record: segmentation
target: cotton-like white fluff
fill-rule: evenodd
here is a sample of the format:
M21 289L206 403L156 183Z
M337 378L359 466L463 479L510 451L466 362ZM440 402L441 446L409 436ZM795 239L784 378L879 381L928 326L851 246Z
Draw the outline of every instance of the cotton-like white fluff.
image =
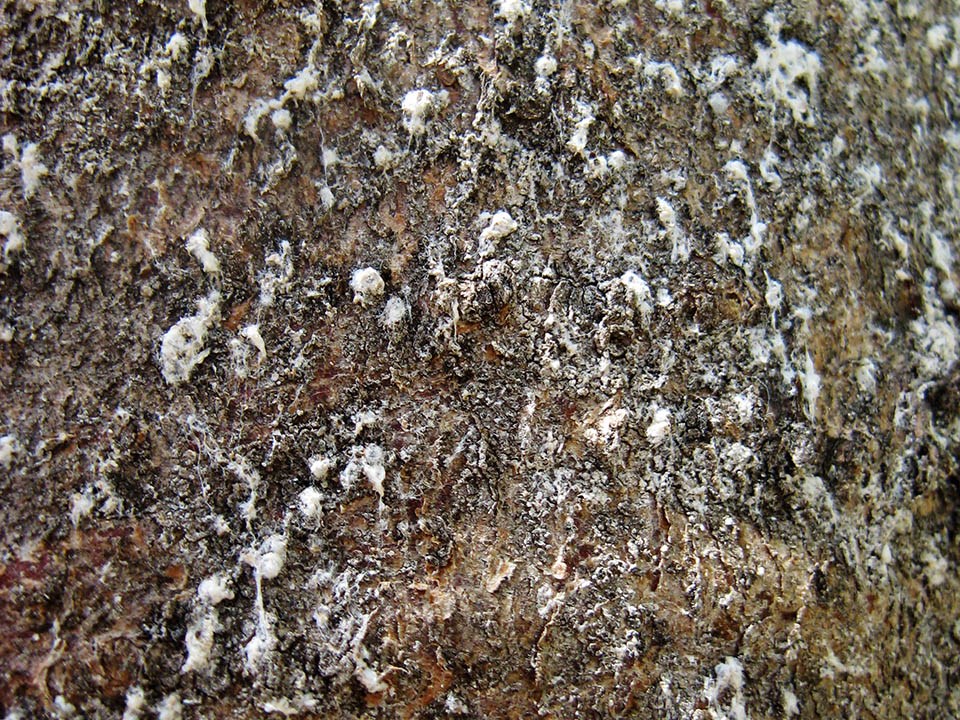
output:
M361 304L365 306L382 295L385 287L384 281L378 271L371 267L366 267L354 271L351 278L350 286L354 293L353 302Z
M220 318L220 293L213 290L207 297L198 301L198 312L194 315L182 318L165 333L161 342L160 358L163 377L170 385L177 385L188 380L193 371L209 354L210 350L204 348L208 332Z

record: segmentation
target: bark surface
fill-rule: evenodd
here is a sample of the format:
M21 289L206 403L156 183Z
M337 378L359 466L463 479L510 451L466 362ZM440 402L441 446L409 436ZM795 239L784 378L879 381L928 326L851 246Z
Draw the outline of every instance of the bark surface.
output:
M0 711L8 718L587 718L946 717L960 714L958 211L960 10L955 2L564 1L181 2L17 2L0 12Z

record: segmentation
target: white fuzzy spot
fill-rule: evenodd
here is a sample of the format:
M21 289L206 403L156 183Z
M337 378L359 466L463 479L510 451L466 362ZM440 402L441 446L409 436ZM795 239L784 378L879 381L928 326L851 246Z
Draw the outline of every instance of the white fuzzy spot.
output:
M7 263L11 254L21 251L24 246L24 239L18 219L11 213L7 211L0 211L0 233L5 239L3 250L3 262Z
M446 698L444 705L444 708L448 714L463 715L469 713L469 707L453 693L449 693Z
M30 143L24 146L20 162L21 179L23 187L23 191L24 197L28 199L34 195L39 186L41 178L49 173L47 167L40 162L37 155L37 151L38 147L36 143Z
M881 549L880 558L884 565L890 565L893 561L893 555L889 544L885 543Z
M931 249L931 259L934 266L943 273L950 275L954 258L952 250L948 242L944 240L943 236L937 232L931 232L929 235L929 241Z
M776 102L786 106L791 111L794 122L804 122L810 119L811 106L815 101L818 75L821 65L818 55L793 40L782 42L780 38L781 22L772 14L768 14L767 21L769 31L770 47L756 46L757 58L754 68L766 78L761 90Z
M328 211L334 207L335 203L335 197L331 188L327 185L323 185L319 191L321 203L324 209Z
M653 422L646 428L646 435L649 441L655 445L661 444L671 431L670 414L670 410L663 408L657 408L654 413Z
M859 364L855 374L855 378L859 389L864 395L871 396L875 395L877 386L876 375L877 368L874 362L869 359L863 359Z
M765 293L765 300L769 308L775 313L779 311L782 303L783 296L781 283L768 277L766 277L767 283Z
M427 127L428 117L435 113L442 101L444 96L440 93L436 93L423 89L417 89L406 92L401 102L401 110L403 114L403 124L408 133L412 136L425 134Z
M689 259L690 252L689 241L681 228L674 209L666 199L658 197L656 201L658 217L672 243L671 256L671 262L684 261Z
M327 477L334 464L332 460L323 456L322 458L316 458L311 461L309 466L312 477L319 481L325 480Z
M364 662L358 659L356 663L354 674L367 691L372 694L384 692L389 687L381 680L382 676Z
M371 267L354 270L351 279L350 286L354 293L353 302L361 304L365 306L382 295L384 291L384 282L378 271Z
M189 625L185 637L187 657L181 668L181 673L185 673L204 670L208 667L213 647L214 634L219 627L216 610L211 607L194 622Z
M589 129L595 121L595 117L592 113L590 107L580 102L580 119L576 122L573 133L566 144L566 148L574 154L583 156L587 144Z
M720 92L713 92L708 98L708 104L715 115L722 116L726 114L730 106L729 101L724 93Z
M12 463L14 457L19 451L19 444L15 436L9 434L0 436L0 467L9 468Z
M256 670L259 665L261 660L270 652L274 644L275 640L268 628L260 628L257 632L246 645L244 649L245 659L245 665L249 672Z
M799 714L800 708L798 699L794 693L789 689L782 689L782 704L785 717L789 718Z
M381 322L384 327L389 330L395 329L401 326L406 321L410 310L408 305L401 297L393 296L386 301L381 317Z
M382 145L379 145L374 152L373 159L377 168L381 170L386 170L392 167L395 161L396 154Z
M249 342L258 352L259 362L263 362L267 357L267 353L264 341L259 331L259 326L256 324L251 324L240 329L239 334Z
M260 295L259 301L262 307L270 307L280 292L287 289L293 276L293 264L290 255L291 246L287 239L280 242L280 251L268 253L265 257L265 268L260 278Z
M206 0L188 0L188 9L200 20L205 31L208 29L206 13Z
M220 271L220 264L216 256L210 250L210 240L209 235L206 229L201 228L195 231L186 241L186 250L200 262L203 268L204 273L211 274L218 274Z
M147 705L144 691L139 686L135 686L128 689L125 696L125 709L121 720L139 720L146 709Z
M498 0L498 5L497 15L512 24L526 17L531 11L531 6L522 0Z
M329 170L340 164L341 161L338 152L336 148L325 147L322 151L321 156L321 161L325 170Z
M728 688L731 692L728 698L729 714L724 716L734 720L746 720L747 716L743 696L744 681L742 664L735 658L728 656L723 663L716 665L715 670L715 680L708 678L704 683L704 696L711 705L719 705L722 692Z
M480 257L486 257L494 253L498 241L516 231L519 227L517 223L508 212L501 210L491 216L487 225L481 233L478 251Z
M212 575L201 582L198 588L197 594L200 601L214 607L225 599L233 599L234 594L229 587L229 579L220 575Z
M210 351L204 348L207 333L220 318L220 293L214 290L205 298L198 301L198 314L182 318L164 334L161 344L160 358L163 377L170 385L177 385L188 380L195 367L205 359Z
M248 552L241 558L255 569L264 580L272 580L279 575L285 562L286 556L287 539L284 535L273 534L261 543L260 549L254 553Z
M319 80L317 70L311 66L307 66L300 71L297 75L289 79L283 84L288 98L297 99L303 99L310 92L314 91L318 86Z
M15 160L19 157L19 144L15 135L11 133L7 133L2 136L2 147L4 152Z
M502 558L498 558L494 571L490 575L485 583L485 588L487 592L492 594L496 592L503 582L509 579L513 574L516 568L516 563Z
M558 67L556 59L550 55L544 55L539 57L535 63L535 70L538 76L542 78L546 78L554 74Z
M950 565L935 546L931 544L930 549L922 554L921 558L925 564L923 572L932 587L937 587L945 583L950 569Z
M651 78L658 77L663 85L664 93L672 99L679 99L684 93L682 83L675 67L671 62L660 62L652 60L648 60L644 66L644 76Z
M644 322L648 321L653 308L652 303L652 295L648 284L639 274L631 270L624 273L619 280L626 290L634 307L639 311Z
M311 486L306 488L299 493L298 498L298 505L301 512L307 517L315 517L321 513L323 496L316 488Z
M189 49L189 42L185 36L178 32L176 32L171 35L164 48L165 53L174 61L178 61L183 53Z
M74 493L71 499L71 510L70 514L72 523L76 528L82 519L90 515L95 505L92 487L87 486L83 492Z
M943 24L935 24L927 29L926 34L926 41L927 45L931 51L936 52L940 51L947 45L949 36L949 28Z
M182 703L177 693L172 693L166 697L157 709L158 716L158 720L182 720Z
M803 396L805 404L805 410L807 417L813 421L816 417L817 402L820 394L821 386L821 379L819 374L817 373L813 359L807 351L804 361L804 368L799 377L803 391Z
M285 131L289 130L292 124L292 115L286 108L280 108L271 113L270 118L274 126L281 131Z

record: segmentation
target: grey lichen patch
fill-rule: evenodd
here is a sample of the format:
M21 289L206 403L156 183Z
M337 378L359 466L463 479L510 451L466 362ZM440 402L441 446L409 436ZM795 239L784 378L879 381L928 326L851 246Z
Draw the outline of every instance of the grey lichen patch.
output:
M957 10L941 3L801 5L574 2L264 4L191 2L15 4L1 38L0 349L2 507L0 665L0 711L19 717L640 717L947 716L960 713L958 613L958 199L960 136L951 106L960 70Z

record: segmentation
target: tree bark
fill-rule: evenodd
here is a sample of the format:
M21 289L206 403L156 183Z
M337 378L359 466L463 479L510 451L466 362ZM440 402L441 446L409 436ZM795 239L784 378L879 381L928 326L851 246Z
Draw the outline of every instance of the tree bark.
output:
M960 714L958 252L960 18L953 3L555 2L512 0L449 2L20 2L7 3L0 29L0 243L0 539L0 708L8 718L516 717L946 717Z

